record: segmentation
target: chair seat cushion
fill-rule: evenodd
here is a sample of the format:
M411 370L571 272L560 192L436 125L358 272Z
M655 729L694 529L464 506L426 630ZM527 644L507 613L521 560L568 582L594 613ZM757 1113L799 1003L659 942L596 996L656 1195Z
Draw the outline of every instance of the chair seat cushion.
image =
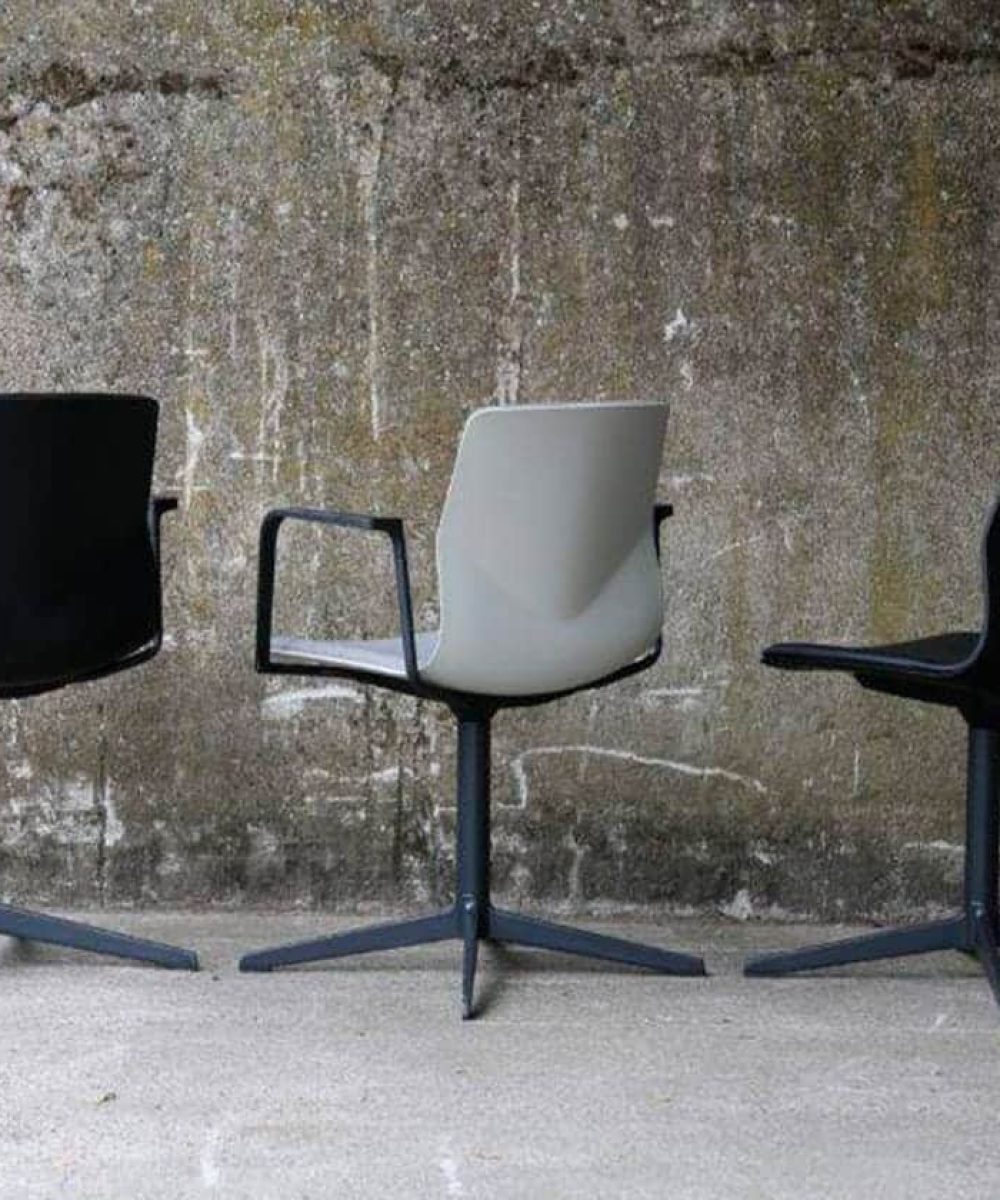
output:
M274 663L349 670L396 678L407 678L402 640L399 636L386 639L346 640L318 640L278 635L271 640L271 656ZM433 655L438 639L437 631L417 632L415 637L418 667L425 665Z
M762 660L766 665L788 669L846 670L859 675L877 675L910 678L915 676L927 679L947 677L957 672L970 658L980 639L979 633L962 631L945 633L912 641L869 647L857 647L800 643L781 643L770 646L763 651Z

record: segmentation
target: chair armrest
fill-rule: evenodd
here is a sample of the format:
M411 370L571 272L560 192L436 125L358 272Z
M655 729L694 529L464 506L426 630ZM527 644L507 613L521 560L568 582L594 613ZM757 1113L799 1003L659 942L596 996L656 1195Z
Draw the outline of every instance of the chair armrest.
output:
M403 653L407 676L412 683L419 683L412 604L404 530L402 519L363 514L344 513L312 508L285 508L268 511L261 525L259 548L256 647L256 669L263 672L271 667L270 647L272 634L275 573L278 536L282 524L288 519L368 532L379 532L388 536L392 546Z
M149 502L149 518L150 534L158 566L160 560L161 524L163 516L168 512L176 510L180 505L177 496L162 494L152 496Z
M656 503L653 510L654 522L654 539L656 552L658 559L660 554L660 533L663 522L670 517L674 515L674 509L672 504L666 503Z
M176 510L179 506L178 498L173 495L161 494L150 497L148 509L148 518L150 535L154 557L157 583L157 633L154 653L158 650L162 642L163 615L162 606L162 587L161 524L163 516L168 512Z

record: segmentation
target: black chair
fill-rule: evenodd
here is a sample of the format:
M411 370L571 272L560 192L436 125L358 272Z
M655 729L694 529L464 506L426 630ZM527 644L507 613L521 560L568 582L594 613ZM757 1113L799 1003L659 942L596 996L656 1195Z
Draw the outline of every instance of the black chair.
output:
M998 954L998 752L1000 745L1000 502L992 510L983 544L985 609L981 632L952 632L897 644L864 648L789 643L769 646L762 654L765 665L796 670L831 670L852 672L863 688L958 709L968 723L967 813L963 912L955 917L787 952L766 954L748 961L744 971L749 976L772 976L842 964L953 949L978 957L1000 1004L1000 960Z
M267 514L261 532L256 668L262 672L347 677L446 704L456 717L458 729L456 896L454 905L437 914L248 954L240 961L241 970L252 971L454 938L463 944L463 1016L472 1016L477 950L480 940L507 942L625 963L669 974L704 975L704 962L698 957L546 922L493 906L490 893L490 735L492 718L499 709L534 705L618 680L649 667L659 657L662 603L656 530L669 508L653 505L667 410L655 405L565 405L482 409L469 417L436 537L441 626L435 631L414 632L403 528L398 519L284 508ZM279 527L289 519L386 534L394 551L401 630L396 638L363 641L319 641L272 635L275 557Z
M0 394L0 608L0 698L23 698L117 672L148 660L160 649L162 634L158 531L163 514L178 505L172 497L150 497L158 409L155 401L143 397L84 394ZM190 951L7 905L0 905L0 934L156 963L165 967L197 969L197 956Z

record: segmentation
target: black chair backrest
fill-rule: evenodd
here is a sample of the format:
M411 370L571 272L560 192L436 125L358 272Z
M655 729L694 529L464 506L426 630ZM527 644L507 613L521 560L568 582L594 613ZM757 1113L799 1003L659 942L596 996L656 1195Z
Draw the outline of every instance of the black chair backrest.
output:
M0 394L0 694L22 694L105 673L150 643L158 643L161 625L159 583L149 512L158 405L145 397L87 394Z

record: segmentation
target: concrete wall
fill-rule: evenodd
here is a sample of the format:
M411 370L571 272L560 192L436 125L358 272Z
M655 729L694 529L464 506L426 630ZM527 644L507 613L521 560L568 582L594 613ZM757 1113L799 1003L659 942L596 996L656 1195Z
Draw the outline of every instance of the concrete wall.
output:
M181 493L182 513L166 525L167 648L154 663L116 679L2 707L0 886L6 894L55 902L425 903L450 888L452 738L445 712L379 692L256 677L251 670L256 527L266 507L291 501L407 515L422 617L433 619L433 529L463 417L485 402L667 397L673 408L660 490L678 509L666 535L667 640L660 666L618 687L498 720L495 752L497 881L510 901L558 906L686 906L844 916L930 909L953 899L960 870L962 727L955 715L866 694L844 679L764 672L757 651L776 637L887 639L978 622L978 527L998 481L1000 20L992 3L503 2L32 2L13 0L0 13L0 359L5 387L141 389L163 400L157 484ZM286 627L376 634L391 625L390 564L381 543L295 535L282 606Z

